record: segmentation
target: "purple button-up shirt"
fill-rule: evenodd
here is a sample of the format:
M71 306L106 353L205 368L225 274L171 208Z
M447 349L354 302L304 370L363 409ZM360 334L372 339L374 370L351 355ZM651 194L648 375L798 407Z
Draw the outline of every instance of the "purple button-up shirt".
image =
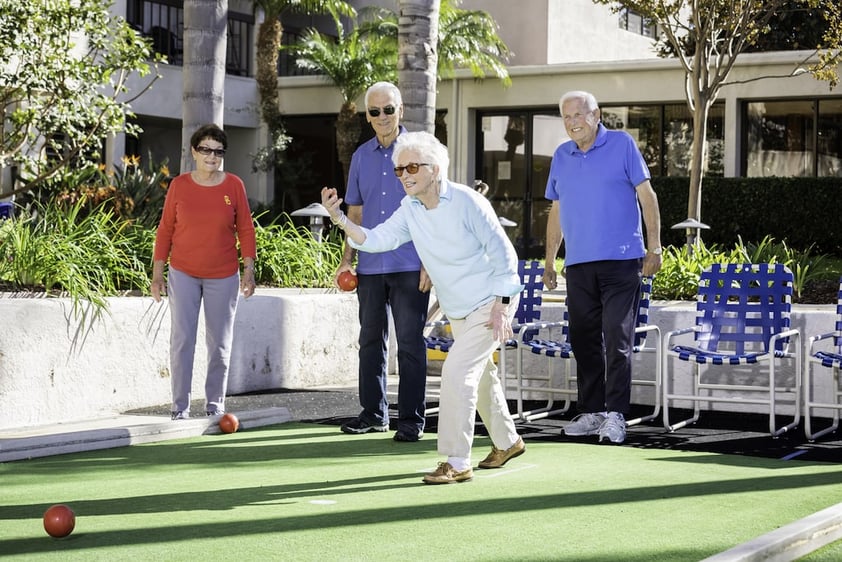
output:
M392 157L394 142L389 148L382 147L375 136L359 147L352 156L349 172L349 180L344 200L347 205L362 205L363 211L361 227L373 228L387 219L399 206L405 194L402 184L395 175ZM421 262L413 243L409 242L392 251L377 253L359 252L356 269L359 274L369 275L421 270ZM401 127L400 133L405 132L405 128Z

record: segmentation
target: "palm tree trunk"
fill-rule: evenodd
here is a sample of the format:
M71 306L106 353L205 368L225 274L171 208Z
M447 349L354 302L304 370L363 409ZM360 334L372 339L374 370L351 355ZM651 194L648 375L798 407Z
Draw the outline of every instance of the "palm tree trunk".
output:
M279 50L281 43L283 28L279 19L267 16L266 20L259 25L257 43L256 79L260 100L261 116L272 134L281 125L281 114L279 106L278 66Z
M349 169L352 156L357 146L361 132L362 127L357 114L356 104L353 102L343 103L338 116L336 127L336 135L338 158L343 168L345 187L348 183Z
M227 0L184 0L184 42L182 108L182 141L181 172L191 171L194 167L190 149L190 137L197 128L205 124L212 123L223 126L224 91L227 36L227 26L228 4Z
M410 131L424 131L435 133L435 108L436 104L438 23L440 0L400 0L399 30L398 79L404 103L403 125Z

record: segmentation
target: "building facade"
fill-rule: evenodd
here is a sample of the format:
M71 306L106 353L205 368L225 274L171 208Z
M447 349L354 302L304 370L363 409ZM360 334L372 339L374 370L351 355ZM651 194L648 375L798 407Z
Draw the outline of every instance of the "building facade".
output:
M543 198L550 157L565 135L557 104L562 93L575 88L592 92L600 102L606 126L625 129L636 138L653 175L686 176L692 130L684 89L684 73L677 61L657 58L652 47L653 29L633 14L616 14L587 0L464 0L460 8L486 10L499 22L501 36L514 53L508 65L513 84L507 88L493 78L478 82L466 71L439 82L436 105L444 120L451 161L450 178L466 184L480 178L491 186L490 197L499 214L518 224L508 229L521 257L540 257L549 204ZM842 95L798 69L808 52L773 52L741 55L710 116L707 173L728 176L842 176ZM300 76L289 60L281 60L281 108L291 140L286 164L275 174L252 172L252 156L267 140L260 123L254 72L254 43L261 17L246 0L229 0L229 45L226 66L224 125L231 138L225 168L245 178L251 198L289 213L317 200L322 185L342 186L342 170L336 158L334 122L342 100L337 89L320 76ZM174 62L162 70L163 77L132 105L144 132L139 139L117 139L112 148L115 159L127 152L169 161L171 169L180 160L181 72L178 61L183 25L180 0L122 0L116 6ZM309 26L332 27L324 18L284 17L286 42ZM396 10L396 0L350 2L357 6L376 4ZM366 124L361 142L371 134Z

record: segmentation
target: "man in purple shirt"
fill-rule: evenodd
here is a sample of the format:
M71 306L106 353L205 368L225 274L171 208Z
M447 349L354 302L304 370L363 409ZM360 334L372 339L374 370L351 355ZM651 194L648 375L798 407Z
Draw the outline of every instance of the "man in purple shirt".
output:
M594 96L588 92L572 91L562 95L559 106L569 140L558 147L553 155L545 196L553 202L547 224L544 282L549 289L557 288L557 274L554 263L563 238L565 242L564 268L567 286L570 339L577 365L578 391L577 408L582 413L563 428L567 436L599 435L599 442L624 443L626 435L625 416L630 409L631 354L640 289L640 275L653 276L661 267L660 218L657 197L650 183L650 172L634 140L626 131L607 130L601 122L601 112Z
M342 260L336 272L336 278L344 271L354 271L354 258L358 259L357 265L360 330L359 343L359 397L362 410L357 418L341 426L343 433L362 434L372 431L385 432L389 427L389 406L386 394L387 382L387 348L390 311L394 321L399 375L398 404L398 418L394 437L396 441L415 442L424 435L427 358L423 331L427 316L431 284L413 244L409 242L392 251L378 254L358 252L346 243ZM394 175L392 157L395 139L406 130L398 124L403 112L402 97L398 87L388 82L377 82L368 89L365 96L366 118L374 130L376 136L360 146L352 157L346 194L347 216L357 224L372 228L389 218L398 207L405 194L401 182Z

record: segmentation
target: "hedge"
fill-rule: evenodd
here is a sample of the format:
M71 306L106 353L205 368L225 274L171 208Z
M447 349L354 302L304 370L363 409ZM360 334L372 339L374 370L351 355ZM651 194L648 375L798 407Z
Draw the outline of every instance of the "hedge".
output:
M786 243L790 248L806 249L812 246L814 252L842 256L842 178L739 178L705 177L702 188L701 222L710 226L710 230L703 230L701 236L705 243L732 247L740 236L744 242L757 242L768 236ZM672 230L671 226L687 219L689 177L657 177L651 181L658 196L662 226L662 243L681 246L686 241L684 229Z

